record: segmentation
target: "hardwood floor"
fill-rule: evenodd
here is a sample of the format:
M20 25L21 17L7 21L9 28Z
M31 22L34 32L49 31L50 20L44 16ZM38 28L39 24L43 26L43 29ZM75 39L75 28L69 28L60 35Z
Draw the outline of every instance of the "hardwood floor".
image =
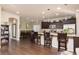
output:
M55 48L49 48L37 45L30 42L29 39L22 39L20 40L22 41L18 42L14 40L11 41L9 45L9 48L8 46L4 46L1 48L0 49L0 54L3 55L57 55L58 53L57 49Z

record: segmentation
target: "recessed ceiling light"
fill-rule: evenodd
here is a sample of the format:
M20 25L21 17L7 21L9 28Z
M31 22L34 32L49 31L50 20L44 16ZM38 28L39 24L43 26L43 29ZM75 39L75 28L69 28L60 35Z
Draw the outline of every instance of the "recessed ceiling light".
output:
M20 14L19 10L18 12L17 10L16 14Z
M78 12L79 12L79 8L78 10L75 11Z
M62 8L58 7L57 6L57 10L60 10Z
M45 14L44 10L42 13L43 14Z

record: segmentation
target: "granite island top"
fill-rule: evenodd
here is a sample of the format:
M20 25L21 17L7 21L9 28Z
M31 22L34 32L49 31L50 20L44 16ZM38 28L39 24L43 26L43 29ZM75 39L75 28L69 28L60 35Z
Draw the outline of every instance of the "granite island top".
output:
M78 35L74 34L67 34L68 37L75 37L73 36L79 37ZM50 33L51 36L56 36L57 38L57 33ZM44 35L44 33L42 32L38 32L38 35Z

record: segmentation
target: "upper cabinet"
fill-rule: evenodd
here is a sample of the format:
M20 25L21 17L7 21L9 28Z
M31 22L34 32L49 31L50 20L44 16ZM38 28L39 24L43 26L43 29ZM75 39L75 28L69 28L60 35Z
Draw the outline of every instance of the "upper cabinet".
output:
M71 19L64 20L63 23L66 24L76 24L76 18L69 18Z
M41 25L42 29L49 29L49 27L51 23L49 22L41 22Z
M59 29L63 29L63 22L61 21L57 22L55 21L53 22L43 22L41 23L42 29L49 29L51 25L52 27L54 24L55 28Z
M63 29L63 25L66 24L76 24L76 18L72 17L73 18L70 18L66 20L65 19L56 21L55 19L53 22L43 22L41 23L42 29L49 29L51 24L52 27L54 25L56 29Z

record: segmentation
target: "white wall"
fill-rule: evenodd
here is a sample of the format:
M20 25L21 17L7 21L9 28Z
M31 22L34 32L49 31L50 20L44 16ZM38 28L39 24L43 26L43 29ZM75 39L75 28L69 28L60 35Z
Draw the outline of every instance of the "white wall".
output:
M1 17L1 24L5 24L5 23L9 24L9 18L16 18L17 20L17 29L16 33L17 31L16 40L19 40L20 36L20 31L19 27L20 23L19 24L20 17L17 15L9 12L3 11L2 10ZM11 32L10 34L10 38L13 38L11 36Z
M42 25L33 25L33 31L38 32L40 32L41 26Z
M1 32L1 6L0 8L0 34ZM0 36L1 37L1 33ZM0 47L1 49L1 45ZM2 38L0 38L0 39L1 39Z
M33 25L41 25L41 21L37 19L36 20L35 18L33 22L32 19L25 19L21 18L20 21L20 30L23 30L21 31L26 30L33 30ZM28 28L27 26L28 23Z
M20 30L23 31L28 30L32 30L32 27L33 23L31 21L24 19L21 18L20 21ZM27 25L28 23L28 27Z
M1 6L0 8L0 25L1 23Z
M2 17L1 24L5 24L4 23L9 21L9 18L16 18L18 21L19 17L19 16L15 14L9 12L3 11L2 10L2 15L1 19Z

